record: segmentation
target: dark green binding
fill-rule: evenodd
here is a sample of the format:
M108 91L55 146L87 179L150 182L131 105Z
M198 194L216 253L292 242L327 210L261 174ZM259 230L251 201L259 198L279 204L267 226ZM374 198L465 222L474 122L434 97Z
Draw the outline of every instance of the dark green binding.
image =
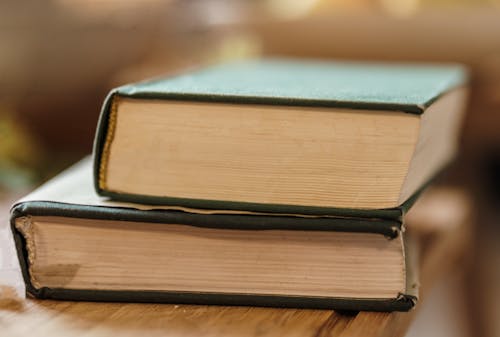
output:
M421 114L428 106L445 93L465 83L467 75L463 66L456 64L435 65L367 63L289 59L268 59L258 60L245 60L216 65L171 77L154 79L122 86L112 91L117 94L126 97L242 104L257 104L291 106L325 107L393 111Z
M418 99L413 99L409 97L402 97L399 103L394 98L388 103L381 101L366 101L362 99L355 101L330 99L326 96L313 99L292 97L285 95L263 96L247 95L244 91L241 95L214 92L198 93L178 90L168 83L180 80L182 76L174 77L170 79L160 79L123 86L112 90L105 99L98 124L94 146L94 186L97 193L115 200L147 204L181 206L204 209L242 210L266 213L288 213L308 215L330 215L342 217L357 217L396 220L400 221L402 216L411 206L415 198L411 198L398 207L387 209L379 209L375 210L291 205L265 204L228 201L191 199L162 196L163 197L121 193L102 189L99 185L99 173L103 148L105 143L108 126L110 107L114 96L119 96L131 98L143 98L181 100L246 104L252 104L337 107L355 109L386 110L401 111L411 113L421 114L426 107L447 92L464 84L466 77L464 69L458 66L439 67L433 66L428 69L421 68L428 72L431 68L434 72L445 71L442 75L436 77L436 81L440 83L439 89L425 94L425 100L417 104ZM263 64L285 64L292 72L298 66L327 67L333 63L312 62L308 61L304 63L288 60L267 60ZM226 65L205 70L214 73L224 72ZM164 91L158 89L157 83L167 83ZM200 71L188 75L194 78L205 72ZM418 75L416 68L409 67L410 73ZM416 91L423 90L417 86ZM214 83L208 83L209 88ZM395 87L393 82L389 87ZM443 84L437 80L444 80Z
M137 291L85 290L49 288L36 289L32 287L27 291L36 298L45 299L80 301L109 302L167 303L178 304L213 305L242 306L275 307L282 308L295 308L356 311L379 311L383 312L400 311L408 311L414 307L416 303L415 298L410 295L402 295L392 299L362 299L340 298L305 297L243 294L193 293L181 292Z
M157 211L145 211L121 209L115 212L107 212L107 207L73 205L49 202L27 202L15 206L11 212L11 227L27 293L37 298L47 299L83 301L166 303L187 304L226 305L277 307L308 308L361 311L407 311L415 306L417 298L413 290L406 294L400 294L392 299L364 299L288 296L241 294L196 293L182 292L142 291L84 290L53 288L44 287L37 289L31 283L28 265L28 257L24 236L15 228L15 219L22 216L53 215L59 216L96 218L112 220L133 221L146 221L143 213L181 213L183 212ZM338 229L352 231L352 224ZM409 272L415 266L406 264ZM412 274L408 272L407 277L407 290L409 279ZM402 232L393 229L393 235ZM327 230L324 228L317 228L314 230ZM232 228L230 225L222 228ZM253 228L245 227L249 229L259 229ZM290 229L300 229L291 227Z
M389 238L397 237L402 225L400 221L375 219L349 218L310 218L291 216L278 216L227 214L213 214L209 215L170 210L141 210L128 208L81 205L42 201L32 201L16 205L11 211L11 219L26 215L37 216L59 216L63 217L143 222L170 224L180 224L198 227L245 230L292 230L352 232L371 233L383 235Z

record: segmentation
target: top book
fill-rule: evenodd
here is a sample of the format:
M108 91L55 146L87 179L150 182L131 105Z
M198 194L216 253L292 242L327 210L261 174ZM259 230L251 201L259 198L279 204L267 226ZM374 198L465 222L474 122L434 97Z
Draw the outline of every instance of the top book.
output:
M460 65L387 64L274 59L265 59L224 64L171 77L122 86L111 91L103 106L95 142L95 187L99 194L124 201L249 212L372 217L396 217L404 211L418 191L455 156L457 148L457 137L465 105L467 73Z

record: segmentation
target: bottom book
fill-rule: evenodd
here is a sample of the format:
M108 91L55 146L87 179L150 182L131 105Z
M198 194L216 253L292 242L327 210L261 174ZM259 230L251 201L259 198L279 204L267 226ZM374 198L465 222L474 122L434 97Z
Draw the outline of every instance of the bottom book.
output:
M98 197L93 190L91 159L85 159L15 204L11 211L11 223L27 292L37 298L72 300L149 302L315 308L346 310L405 311L415 306L418 291L414 260L416 252L410 250L411 237L396 226L392 236L377 229L381 220L248 213L188 209L180 207L153 206L114 202Z

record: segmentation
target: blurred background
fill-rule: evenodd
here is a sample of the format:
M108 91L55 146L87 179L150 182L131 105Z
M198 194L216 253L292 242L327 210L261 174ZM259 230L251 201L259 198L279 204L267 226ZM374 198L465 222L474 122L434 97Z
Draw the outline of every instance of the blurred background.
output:
M0 200L12 200L90 152L101 103L109 90L118 85L217 62L240 58L268 56L281 56L334 59L394 61L458 62L468 65L472 74L470 103L463 127L460 157L446 178L465 189L473 196L476 221L475 248L470 251L473 267L466 277L470 278L467 291L474 294L467 304L474 313L473 327L478 335L500 336L497 318L500 314L500 285L500 229L500 0L225 0L70 0L24 1L2 0L0 8Z

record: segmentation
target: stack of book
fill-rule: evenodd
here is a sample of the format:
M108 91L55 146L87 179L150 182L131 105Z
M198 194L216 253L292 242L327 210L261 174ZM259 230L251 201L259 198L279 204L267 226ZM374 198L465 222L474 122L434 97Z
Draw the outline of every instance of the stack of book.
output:
M350 310L408 310L416 304L418 289L409 236L404 230L405 215L424 187L454 158L466 93L466 71L458 65L404 65L271 59L225 64L178 76L122 86L112 91L105 100L97 131L93 158L85 159L12 206L11 221L28 294L41 298L108 301L125 301L328 308Z

